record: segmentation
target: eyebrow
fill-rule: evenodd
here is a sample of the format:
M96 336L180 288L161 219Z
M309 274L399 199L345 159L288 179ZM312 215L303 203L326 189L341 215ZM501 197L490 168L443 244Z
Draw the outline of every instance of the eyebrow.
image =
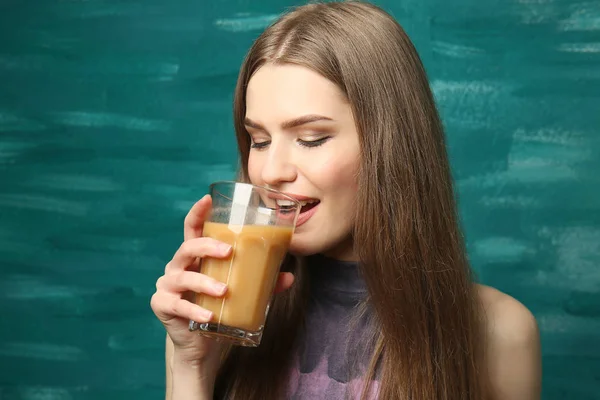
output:
M319 121L333 121L333 119L321 115L311 114L309 115L305 115L291 120L285 121L281 124L281 128L285 130L290 129L307 124ZM264 126L246 117L243 123L248 127L256 129L265 130Z

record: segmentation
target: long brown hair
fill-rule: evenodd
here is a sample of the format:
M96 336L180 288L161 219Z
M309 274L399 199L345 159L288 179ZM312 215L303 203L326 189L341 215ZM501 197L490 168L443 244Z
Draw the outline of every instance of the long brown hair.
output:
M234 116L241 161L241 179L248 179L247 166L250 144L244 125L247 84L257 69L266 63L300 65L315 71L337 85L351 106L360 138L361 156L358 178L357 212L353 238L368 291L368 300L374 311L372 327L377 343L363 387L363 399L376 369L380 368L379 397L383 399L484 399L483 345L479 306L459 227L451 175L442 126L421 60L405 32L391 16L376 6L359 2L308 4L295 9L281 17L256 40L242 65L235 93ZM297 281L293 288L275 299L261 346L256 349L236 348L227 353L217 383L217 389L239 399L278 399L284 397L296 334L301 328L308 290L301 260L289 256L283 269L294 271Z

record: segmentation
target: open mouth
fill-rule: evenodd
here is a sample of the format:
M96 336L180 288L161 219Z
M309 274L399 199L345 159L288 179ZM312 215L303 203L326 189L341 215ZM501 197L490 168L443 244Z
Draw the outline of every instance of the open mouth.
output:
M300 202L302 207L301 208L300 212L301 214L309 211L318 205L321 202L318 200L310 200L308 201L302 201Z
M299 200L301 207L297 224L297 226L305 222L313 214L315 209L320 203L320 201L316 199L309 199L307 200ZM292 215L295 210L295 205L293 202L285 200L281 200L277 199L278 210L282 216L288 215Z
M285 200L277 200L277 205L279 210L284 213L292 212L295 208L295 204L293 202ZM319 200L314 199L314 200L299 201L300 205L301 205L301 209L300 213L306 212L314 207L319 204Z

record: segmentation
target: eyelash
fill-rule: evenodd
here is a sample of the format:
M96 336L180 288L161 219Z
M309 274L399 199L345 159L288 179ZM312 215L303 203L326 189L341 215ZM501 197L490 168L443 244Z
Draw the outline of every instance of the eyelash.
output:
M318 147L322 145L328 140L331 138L328 136L317 140L311 141L304 141L299 139L298 142L300 145L309 148L313 148ZM250 147L253 149L261 150L267 147L270 142L271 141L264 141L266 142L256 143L252 143Z

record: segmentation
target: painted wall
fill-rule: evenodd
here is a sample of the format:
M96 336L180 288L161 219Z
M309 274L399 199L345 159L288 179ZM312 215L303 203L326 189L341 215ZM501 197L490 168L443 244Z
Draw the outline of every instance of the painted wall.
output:
M241 58L259 32L293 1L238 1L146 0L35 1L2 0L0 10L0 399L157 399L163 397L163 330L148 306L154 283L180 242L183 215L213 180L233 177L236 158L230 115L232 92ZM535 313L542 332L544 364L544 399L600 399L600 2L555 0L381 0L379 4L398 18L414 41L427 68L446 128L470 257L482 281L515 296Z

